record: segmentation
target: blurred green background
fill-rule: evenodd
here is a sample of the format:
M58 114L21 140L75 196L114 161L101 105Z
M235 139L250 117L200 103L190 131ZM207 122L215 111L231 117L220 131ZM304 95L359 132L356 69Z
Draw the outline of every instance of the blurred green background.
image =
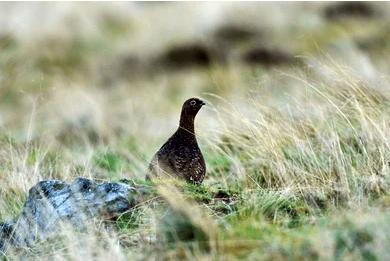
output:
M13 3L1 2L0 10L0 219L11 218L19 212L30 187L42 179L57 178L69 181L78 176L107 180L133 179L142 184L148 162L154 153L177 127L181 105L188 97L199 96L209 104L197 115L196 130L199 144L205 156L208 172L203 186L178 185L178 194L157 191L179 214L166 213L166 209L148 203L118 221L115 234L104 237L99 226L96 240L84 240L75 247L73 242L42 244L31 252L24 253L24 258L69 260L106 259L108 254L116 260L240 260L387 260L389 245L390 133L390 4L386 2L212 2L131 2L67 3L59 2ZM20 253L12 253L11 258L20 258ZM117 242L110 246L107 237ZM181 233L189 238L176 237Z

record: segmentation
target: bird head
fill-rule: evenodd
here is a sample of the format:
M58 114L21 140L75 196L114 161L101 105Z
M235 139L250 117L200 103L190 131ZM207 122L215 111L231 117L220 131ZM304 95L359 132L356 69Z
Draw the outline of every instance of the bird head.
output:
M187 100L186 100L183 105L182 110L186 115L190 116L195 116L201 108L202 106L206 104L205 102L200 99L196 98L191 98Z

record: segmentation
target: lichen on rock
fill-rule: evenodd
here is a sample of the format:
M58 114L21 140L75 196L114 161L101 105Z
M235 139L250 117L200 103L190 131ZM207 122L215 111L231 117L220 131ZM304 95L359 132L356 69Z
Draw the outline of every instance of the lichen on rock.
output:
M84 178L76 178L71 184L58 180L46 180L38 183L30 189L28 197L19 216L11 220L0 223L0 253L5 253L9 247L31 247L37 241L41 241L49 238L56 234L61 227L60 224L64 222L69 224L76 229L85 229L88 221L94 218L105 219L112 219L132 209L137 203L138 197L136 188L122 182L100 182Z

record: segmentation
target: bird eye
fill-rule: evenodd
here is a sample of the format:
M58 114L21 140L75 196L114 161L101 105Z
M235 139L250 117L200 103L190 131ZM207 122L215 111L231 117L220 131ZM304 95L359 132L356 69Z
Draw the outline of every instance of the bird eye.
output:
M194 101L193 99L191 102L190 100L190 105L194 106L196 103L195 99Z

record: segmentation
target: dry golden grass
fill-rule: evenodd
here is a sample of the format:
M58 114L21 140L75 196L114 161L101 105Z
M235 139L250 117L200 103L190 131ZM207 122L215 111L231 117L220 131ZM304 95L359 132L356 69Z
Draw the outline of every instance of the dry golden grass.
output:
M141 205L115 222L93 221L88 232L79 232L66 227L56 239L40 243L32 249L17 250L7 253L9 259L48 260L236 260L386 260L390 243L389 235L390 135L390 100L388 56L386 46L364 52L353 44L356 38L387 37L386 27L377 25L388 19L329 22L316 16L324 4L313 5L293 4L281 8L276 4L260 5L250 4L244 5L226 4L220 10L218 4L208 4L208 12L200 5L150 6L138 9L126 9L120 3L116 6L95 5L88 10L83 4L78 12L70 5L57 17L52 17L54 26L46 25L41 33L26 35L22 28L0 41L0 200L0 219L4 220L17 215L21 209L29 188L41 179L62 179L70 181L78 176L115 181L125 178L142 183L151 156L176 128L182 102L190 96L199 96L209 104L197 115L196 130L200 146L204 153L208 170L204 185L196 187L178 182L160 183ZM158 53L178 42L208 39L206 32L222 17L248 24L261 13L264 20L259 29L271 31L270 44L277 46L287 43L298 54L300 64L270 68L239 63L213 64L206 68L173 71L160 69L140 70L129 76L134 68L123 63L123 58L137 53L147 65ZM66 28L55 32L54 28L62 28L64 14L80 18L79 31ZM178 18L175 14L190 10L192 16ZM56 13L58 6L47 4L43 7ZM310 18L315 27L302 23ZM171 27L179 22L180 28L173 32ZM194 19L200 14L207 20ZM292 24L290 19L303 18Z

